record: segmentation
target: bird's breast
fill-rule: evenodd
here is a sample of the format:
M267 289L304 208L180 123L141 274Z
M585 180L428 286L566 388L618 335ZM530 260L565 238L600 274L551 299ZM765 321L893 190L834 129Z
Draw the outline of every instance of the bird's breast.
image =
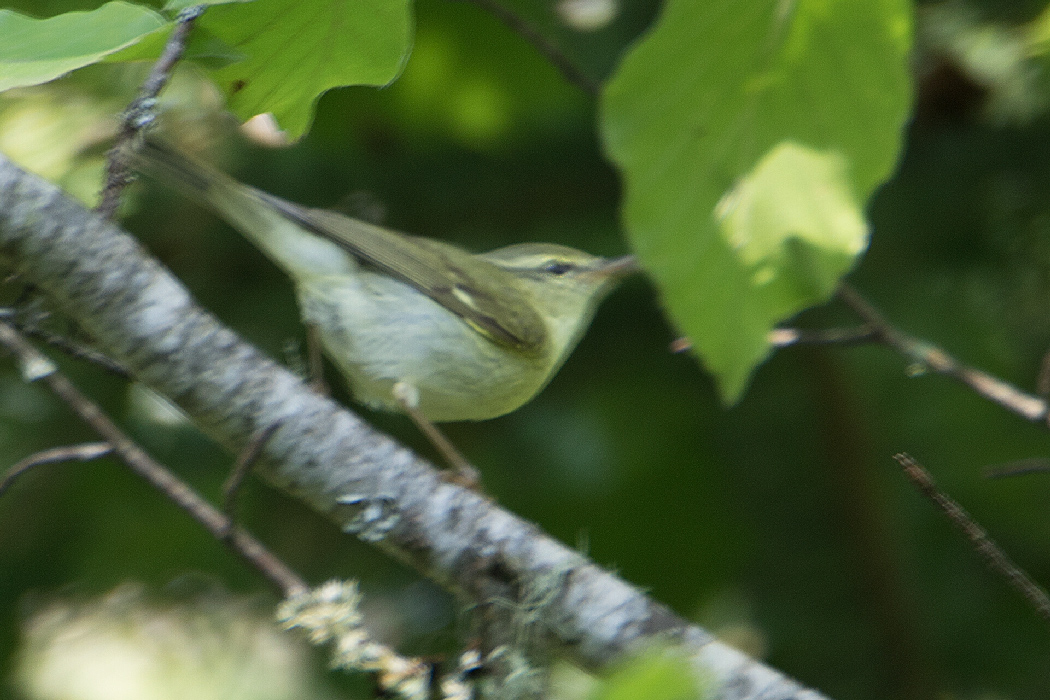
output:
M419 409L432 421L485 420L511 412L535 396L549 380L556 359L548 351L521 353L493 342L469 326L461 318L404 283L384 275L364 271L356 275L319 277L300 283L299 294L304 320L316 326L328 356L343 372L356 399L373 407L398 411L391 389L396 382L408 382L420 393Z

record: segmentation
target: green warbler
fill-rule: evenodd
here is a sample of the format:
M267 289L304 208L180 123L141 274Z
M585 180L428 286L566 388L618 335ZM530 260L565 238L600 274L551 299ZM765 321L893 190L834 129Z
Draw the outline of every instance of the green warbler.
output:
M557 244L535 243L513 245L477 255L437 240L400 234L332 211L302 207L241 183L162 144L147 140L139 149L126 152L131 166L206 204L249 239L294 280L303 320L316 327L324 351L347 378L354 398L370 406L391 410L403 408L393 388L410 387L414 406L430 421L485 420L511 412L533 398L556 373L588 327L598 304L622 277L638 269L630 256L608 260Z

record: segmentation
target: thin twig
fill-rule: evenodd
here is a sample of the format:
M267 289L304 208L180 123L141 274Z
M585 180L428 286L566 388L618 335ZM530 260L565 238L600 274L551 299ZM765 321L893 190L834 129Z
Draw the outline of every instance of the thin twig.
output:
M120 131L108 156L106 182L101 193L100 202L95 211L106 218L112 218L118 206L122 192L131 181L131 175L123 154L124 145L155 119L154 111L158 95L167 83L175 65L183 55L189 35L195 22L205 10L205 5L195 5L182 10L176 18L176 23L161 54L140 89L138 95L125 111Z
M1040 473L1045 473L1050 472L1050 460L1039 458L1033 458L991 468L985 474L986 478L993 479L998 479Z
M130 379L131 375L125 368L108 356L97 350L71 340L65 336L46 330L38 326L23 323L19 320L15 309L0 309L0 316L25 336L44 342L75 359L82 360L97 366L114 375L124 379Z
M1037 391L1039 395L1045 398L1050 397L1050 352L1045 353L1041 362L1040 371L1037 380Z
M678 337L670 342L668 349L672 354L680 354L689 351L692 347L692 341L686 337Z
M223 486L223 511L227 518L227 536L233 531L236 515L236 503L240 488L249 471L261 454L263 448L280 425L280 423L273 423L257 434L238 458Z
M1032 580L1030 576L1012 561L1004 551L991 539L983 528L955 501L938 489L931 475L908 454L900 453L893 457L901 466L905 474L920 491L925 496L941 509L954 525L960 529L991 568L1002 576L1023 595L1043 618L1050 621L1050 599L1045 590Z
M124 379L131 379L130 373L122 366L103 353L91 347L77 343L59 334L53 333L41 328L25 328L15 322L14 326L27 336L42 341L75 359L82 360L99 367L109 373Z
M11 325L0 321L0 344L15 354L29 378L41 380L112 447L113 452L123 460L134 472L144 478L195 519L211 533L250 563L273 583L286 597L308 590L306 583L251 535L238 527L227 533L228 518L151 457L135 443L92 401L84 395Z
M112 452L112 447L107 442L97 442L70 446L59 447L41 451L27 457L13 465L0 480L0 496L23 474L38 466L68 461L89 461L106 455Z
M40 340L76 359L83 360L96 365L113 374L125 379L130 378L130 374L118 363L99 351L75 342L62 335L43 329L39 323L48 318L48 313L33 314L22 309L18 305L7 307L0 307L0 318L4 319L20 332L29 337ZM21 317L27 317L24 322Z
M787 328L777 328L771 331L768 336L769 343L775 347L788 347L794 345L857 345L875 342L879 339L878 333L871 327L867 325L851 328L809 329Z
M596 97L600 91L600 84L581 71L564 52L523 18L495 0L468 0L496 17L509 28L531 44L553 65L557 68L568 81L592 97Z
M768 333L767 340L771 346L779 348L789 347L795 345L858 345L876 342L880 340L880 334L869 325L852 328L809 329L789 328L775 328ZM675 353L681 353L692 349L692 343L687 337L679 337L670 343L670 352Z
M910 336L892 326L875 308L848 285L842 284L837 295L864 320L877 336L878 340L895 349L910 360L929 370L949 376L970 387L980 395L1031 421L1043 421L1047 418L1048 410L1047 402L1040 398L1024 392L1009 384L989 374L963 364L938 347Z

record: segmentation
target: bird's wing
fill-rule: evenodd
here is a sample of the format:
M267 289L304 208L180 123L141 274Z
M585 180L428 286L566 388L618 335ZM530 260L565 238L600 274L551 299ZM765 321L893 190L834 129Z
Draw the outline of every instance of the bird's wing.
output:
M460 317L484 336L499 345L525 352L541 352L547 340L546 326L539 314L519 292L512 274L490 262L476 257L453 245L430 239L412 237L330 211L306 208L270 195L263 196L285 216L307 229L337 244L365 263L410 285Z

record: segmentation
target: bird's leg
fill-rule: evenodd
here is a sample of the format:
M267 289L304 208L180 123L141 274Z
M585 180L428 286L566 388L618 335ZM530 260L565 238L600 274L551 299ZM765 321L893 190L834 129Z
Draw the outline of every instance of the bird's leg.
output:
M323 396L330 396L330 392L324 378L324 366L319 327L313 323L306 323L307 359L310 378L310 387Z
M455 472L447 476L448 480L476 491L481 491L480 473L472 466L460 452L436 426L433 422L426 418L419 409L419 393L417 388L406 382L396 382L392 390L393 396L402 409L428 439Z

